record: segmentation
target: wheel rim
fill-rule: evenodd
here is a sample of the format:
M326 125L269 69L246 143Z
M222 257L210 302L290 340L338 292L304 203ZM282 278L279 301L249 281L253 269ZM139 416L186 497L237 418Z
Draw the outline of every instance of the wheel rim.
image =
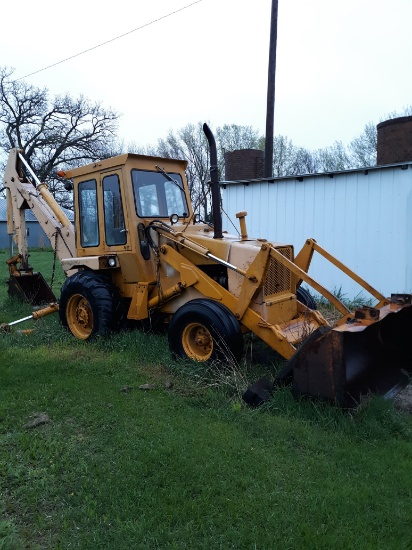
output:
M184 328L182 336L182 346L187 356L192 359L198 361L207 361L211 356L213 352L213 339L211 334L207 328L203 325L198 323L190 323Z
M94 321L92 309L87 299L83 296L79 294L74 294L68 300L66 308L67 320L70 331L79 339L85 339L89 338L93 330Z

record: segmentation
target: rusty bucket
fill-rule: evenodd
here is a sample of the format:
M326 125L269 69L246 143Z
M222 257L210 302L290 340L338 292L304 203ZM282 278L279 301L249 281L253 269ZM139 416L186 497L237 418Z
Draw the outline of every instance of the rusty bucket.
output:
M282 372L284 376L292 374L292 388L296 395L308 395L332 401L343 407L352 407L359 403L365 395L372 393L382 395L388 398L393 397L408 384L412 373L412 346L409 339L412 334L412 308L409 297L407 304L398 304L395 299L380 309L378 316L379 320L366 322L355 317L348 319L346 323L334 328L322 327L313 333L296 352Z
M10 276L7 282L8 286L8 294L15 297L21 301L35 305L40 305L57 301L55 296L50 287L43 277L40 272L34 272L32 267L28 266L28 255L18 254L6 261L9 271Z
M26 274L11 275L7 282L8 286L8 294L17 298L21 301L29 303L33 305L40 305L46 303L56 302L56 298L50 287L39 272L30 272Z

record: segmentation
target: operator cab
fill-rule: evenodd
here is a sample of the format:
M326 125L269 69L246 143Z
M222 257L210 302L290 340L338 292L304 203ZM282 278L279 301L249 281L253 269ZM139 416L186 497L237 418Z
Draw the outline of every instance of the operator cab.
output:
M139 235L147 224L154 220L163 220L168 223L176 223L189 218L192 212L185 172L187 164L185 161L133 154L126 154L75 169L66 172L66 178L74 178L75 211L79 212L76 221L76 239L79 256L87 256L132 250L140 247L143 235Z

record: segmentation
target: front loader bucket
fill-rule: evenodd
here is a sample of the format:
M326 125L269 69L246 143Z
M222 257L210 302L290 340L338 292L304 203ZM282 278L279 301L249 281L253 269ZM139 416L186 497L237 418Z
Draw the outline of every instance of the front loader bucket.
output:
M412 334L412 306L398 307L392 304L381 309L384 316L381 320L365 326L352 319L345 324L336 328L322 327L312 334L291 358L283 372L287 374L293 373L293 392L299 395L308 395L333 401L343 407L351 407L359 403L364 395L371 393L382 395L388 398L394 396L409 383L409 376L412 372L412 346L409 339Z
M18 275L10 275L8 282L8 294L17 298L21 301L29 303L33 305L40 305L46 303L57 302L56 298L50 287L39 272L26 273Z

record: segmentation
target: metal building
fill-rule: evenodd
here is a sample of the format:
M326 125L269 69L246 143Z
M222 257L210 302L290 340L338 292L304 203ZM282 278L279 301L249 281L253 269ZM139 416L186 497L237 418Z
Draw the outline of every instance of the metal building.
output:
M28 233L28 244L29 248L47 248L51 246L50 242L31 210L26 210L25 213L26 225L26 229ZM0 199L0 249L10 248L10 237L7 232L7 201L4 199ZM74 213L68 209L63 209L69 220L73 222L74 220Z
M339 172L275 178L224 182L222 194L224 209L236 225L236 212L244 210L248 212L246 220L248 232L251 236L294 245L296 255L306 239L311 237L385 295L395 292L412 292L412 177L412 161L401 163ZM332 291L339 291L349 299L355 298L359 293L359 287L316 255L308 273ZM223 228L231 233L235 231L232 224L224 217Z

